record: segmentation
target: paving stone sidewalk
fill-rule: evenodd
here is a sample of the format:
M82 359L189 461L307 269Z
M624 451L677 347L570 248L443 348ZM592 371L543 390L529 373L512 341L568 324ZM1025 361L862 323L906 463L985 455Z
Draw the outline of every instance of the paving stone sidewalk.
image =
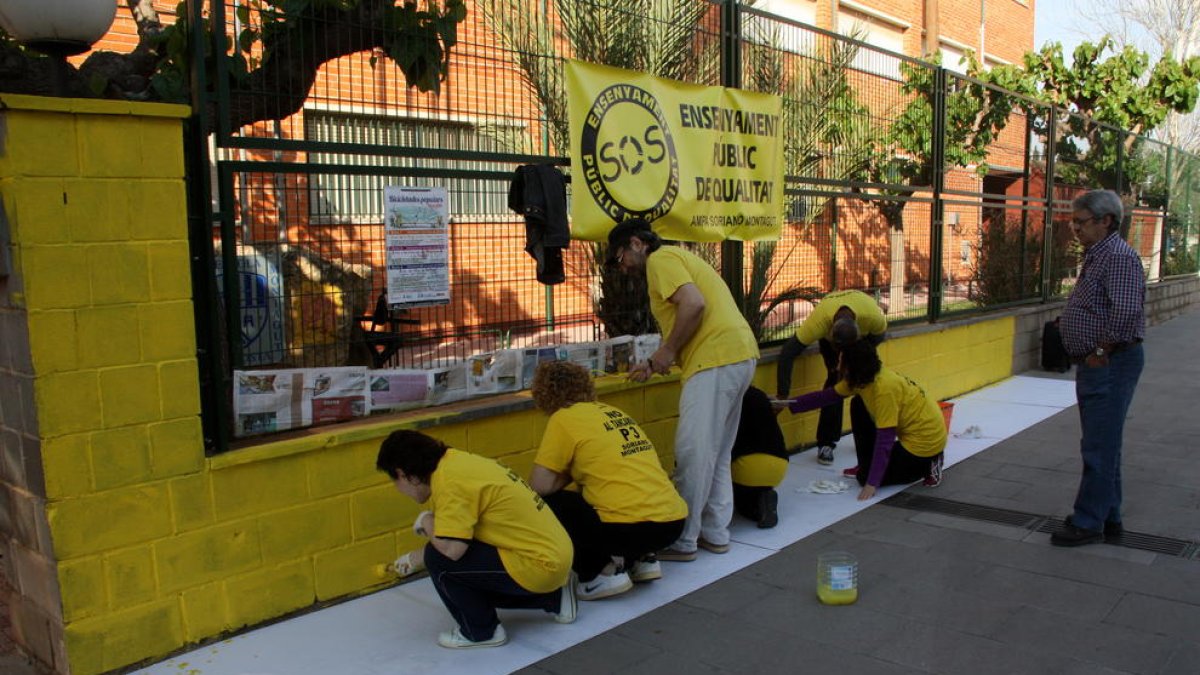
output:
M1078 413L1074 406L948 469L943 485L934 490L917 487L806 538L771 557L659 609L525 669L527 674L806 673L1084 674L1121 673L1200 674L1200 432L1200 358L1193 346L1200 334L1200 311L1195 310L1148 331L1146 366L1127 422L1123 464L1126 537L1139 545L1175 549L1166 553L1109 544L1070 549L1051 547L1046 530L1069 514L1080 472ZM829 549L855 553L860 562L860 599L852 606L823 607L814 596L816 555ZM895 505L912 494L958 509L903 508ZM1029 523L1012 525L979 515L1029 514Z

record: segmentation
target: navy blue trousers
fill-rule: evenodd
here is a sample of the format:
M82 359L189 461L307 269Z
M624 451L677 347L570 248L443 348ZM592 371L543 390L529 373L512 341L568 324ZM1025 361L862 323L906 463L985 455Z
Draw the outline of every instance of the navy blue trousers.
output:
M539 609L556 614L560 608L561 592L533 593L520 586L505 570L496 548L478 541L470 541L466 552L457 562L438 552L430 543L424 549L424 560L435 589L459 627L462 634L472 641L488 640L492 637L499 620L496 609Z
M1144 365L1144 350L1140 343L1109 356L1108 366L1089 367L1085 364L1077 365L1076 390L1082 432L1080 447L1083 471L1075 502L1072 523L1078 527L1091 530L1102 530L1105 522L1120 523L1122 518L1121 454L1125 419Z

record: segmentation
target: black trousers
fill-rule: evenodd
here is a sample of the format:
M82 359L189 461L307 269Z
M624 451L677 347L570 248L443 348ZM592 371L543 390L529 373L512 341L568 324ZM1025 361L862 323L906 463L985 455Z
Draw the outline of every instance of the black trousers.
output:
M740 515L748 519L756 522L760 520L762 516L760 505L760 496L765 492L775 490L771 486L747 486L734 483L733 490L735 511Z
M858 469L856 477L860 485L865 485L871 472L877 428L860 396L851 400L851 421L858 459ZM923 478L929 474L932 458L916 456L910 452L897 440L893 448L884 473L881 485L906 484Z
M435 590L465 636L474 641L490 640L499 622L496 609L541 609L547 612L557 613L560 609L561 593L557 590L547 593L533 593L523 588L507 573L495 547L478 541L471 541L465 554L456 561L443 555L430 543L424 548L424 560Z
M835 446L842 435L844 416L844 400L840 398L837 402L821 408L819 415L816 438L818 446ZM835 385L839 380L838 365L839 352L829 340L820 337L818 345L827 373L823 388L829 388Z
M571 538L575 551L573 568L581 581L592 581L615 556L622 556L628 564L658 550L669 547L683 532L684 520L665 522L610 523L601 521L595 509L577 492L561 490L544 497L545 502L549 505Z

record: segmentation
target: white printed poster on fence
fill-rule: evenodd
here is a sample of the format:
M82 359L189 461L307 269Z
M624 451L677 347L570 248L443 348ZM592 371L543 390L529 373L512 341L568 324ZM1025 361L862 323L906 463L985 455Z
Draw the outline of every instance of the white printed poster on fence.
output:
M449 227L448 194L445 187L412 187L391 185L384 188L385 213L385 235L388 301L390 305L408 307L447 304L450 299L449 270Z

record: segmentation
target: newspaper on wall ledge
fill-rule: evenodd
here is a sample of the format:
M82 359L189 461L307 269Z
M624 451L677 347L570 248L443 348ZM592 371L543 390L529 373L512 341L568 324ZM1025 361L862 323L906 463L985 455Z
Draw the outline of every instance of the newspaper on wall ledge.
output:
M635 340L633 336L626 335L612 338L601 343L603 352L602 353L603 371L607 374L627 374L634 362Z
M370 402L369 407L371 412L387 410L398 411L422 407L428 404L433 388L433 372L421 369L381 369L369 371Z
M468 376L467 387L467 394L471 397L499 393L518 391L522 388L522 350L508 349L474 355L467 359Z
M339 421L365 416L368 411L368 393L367 370L363 367L320 368L277 370L234 371L234 396L235 436L242 437Z
M647 360L661 342L661 335L624 336L596 342L502 350L475 355L464 361L423 369L390 369L368 370L359 366L322 368L234 371L234 392L235 436L243 437L351 419L379 411L398 411L449 403L477 396L531 389L537 365L546 361L564 360L577 363L595 375L627 373L631 364Z
M452 364L429 369L432 383L429 399L429 405L439 405L456 401L462 400L468 397L468 366L466 362L457 362Z
M661 334L647 334L634 337L634 363L640 363L649 360L655 351L661 346L662 338Z
M544 346L540 347L530 347L522 350L521 381L522 388L531 389L537 367L540 363L548 361L555 361L559 359L558 347L554 346Z
M565 360L578 364L594 374L603 372L603 344L598 342L581 343L562 345L558 348L559 354L559 360Z

